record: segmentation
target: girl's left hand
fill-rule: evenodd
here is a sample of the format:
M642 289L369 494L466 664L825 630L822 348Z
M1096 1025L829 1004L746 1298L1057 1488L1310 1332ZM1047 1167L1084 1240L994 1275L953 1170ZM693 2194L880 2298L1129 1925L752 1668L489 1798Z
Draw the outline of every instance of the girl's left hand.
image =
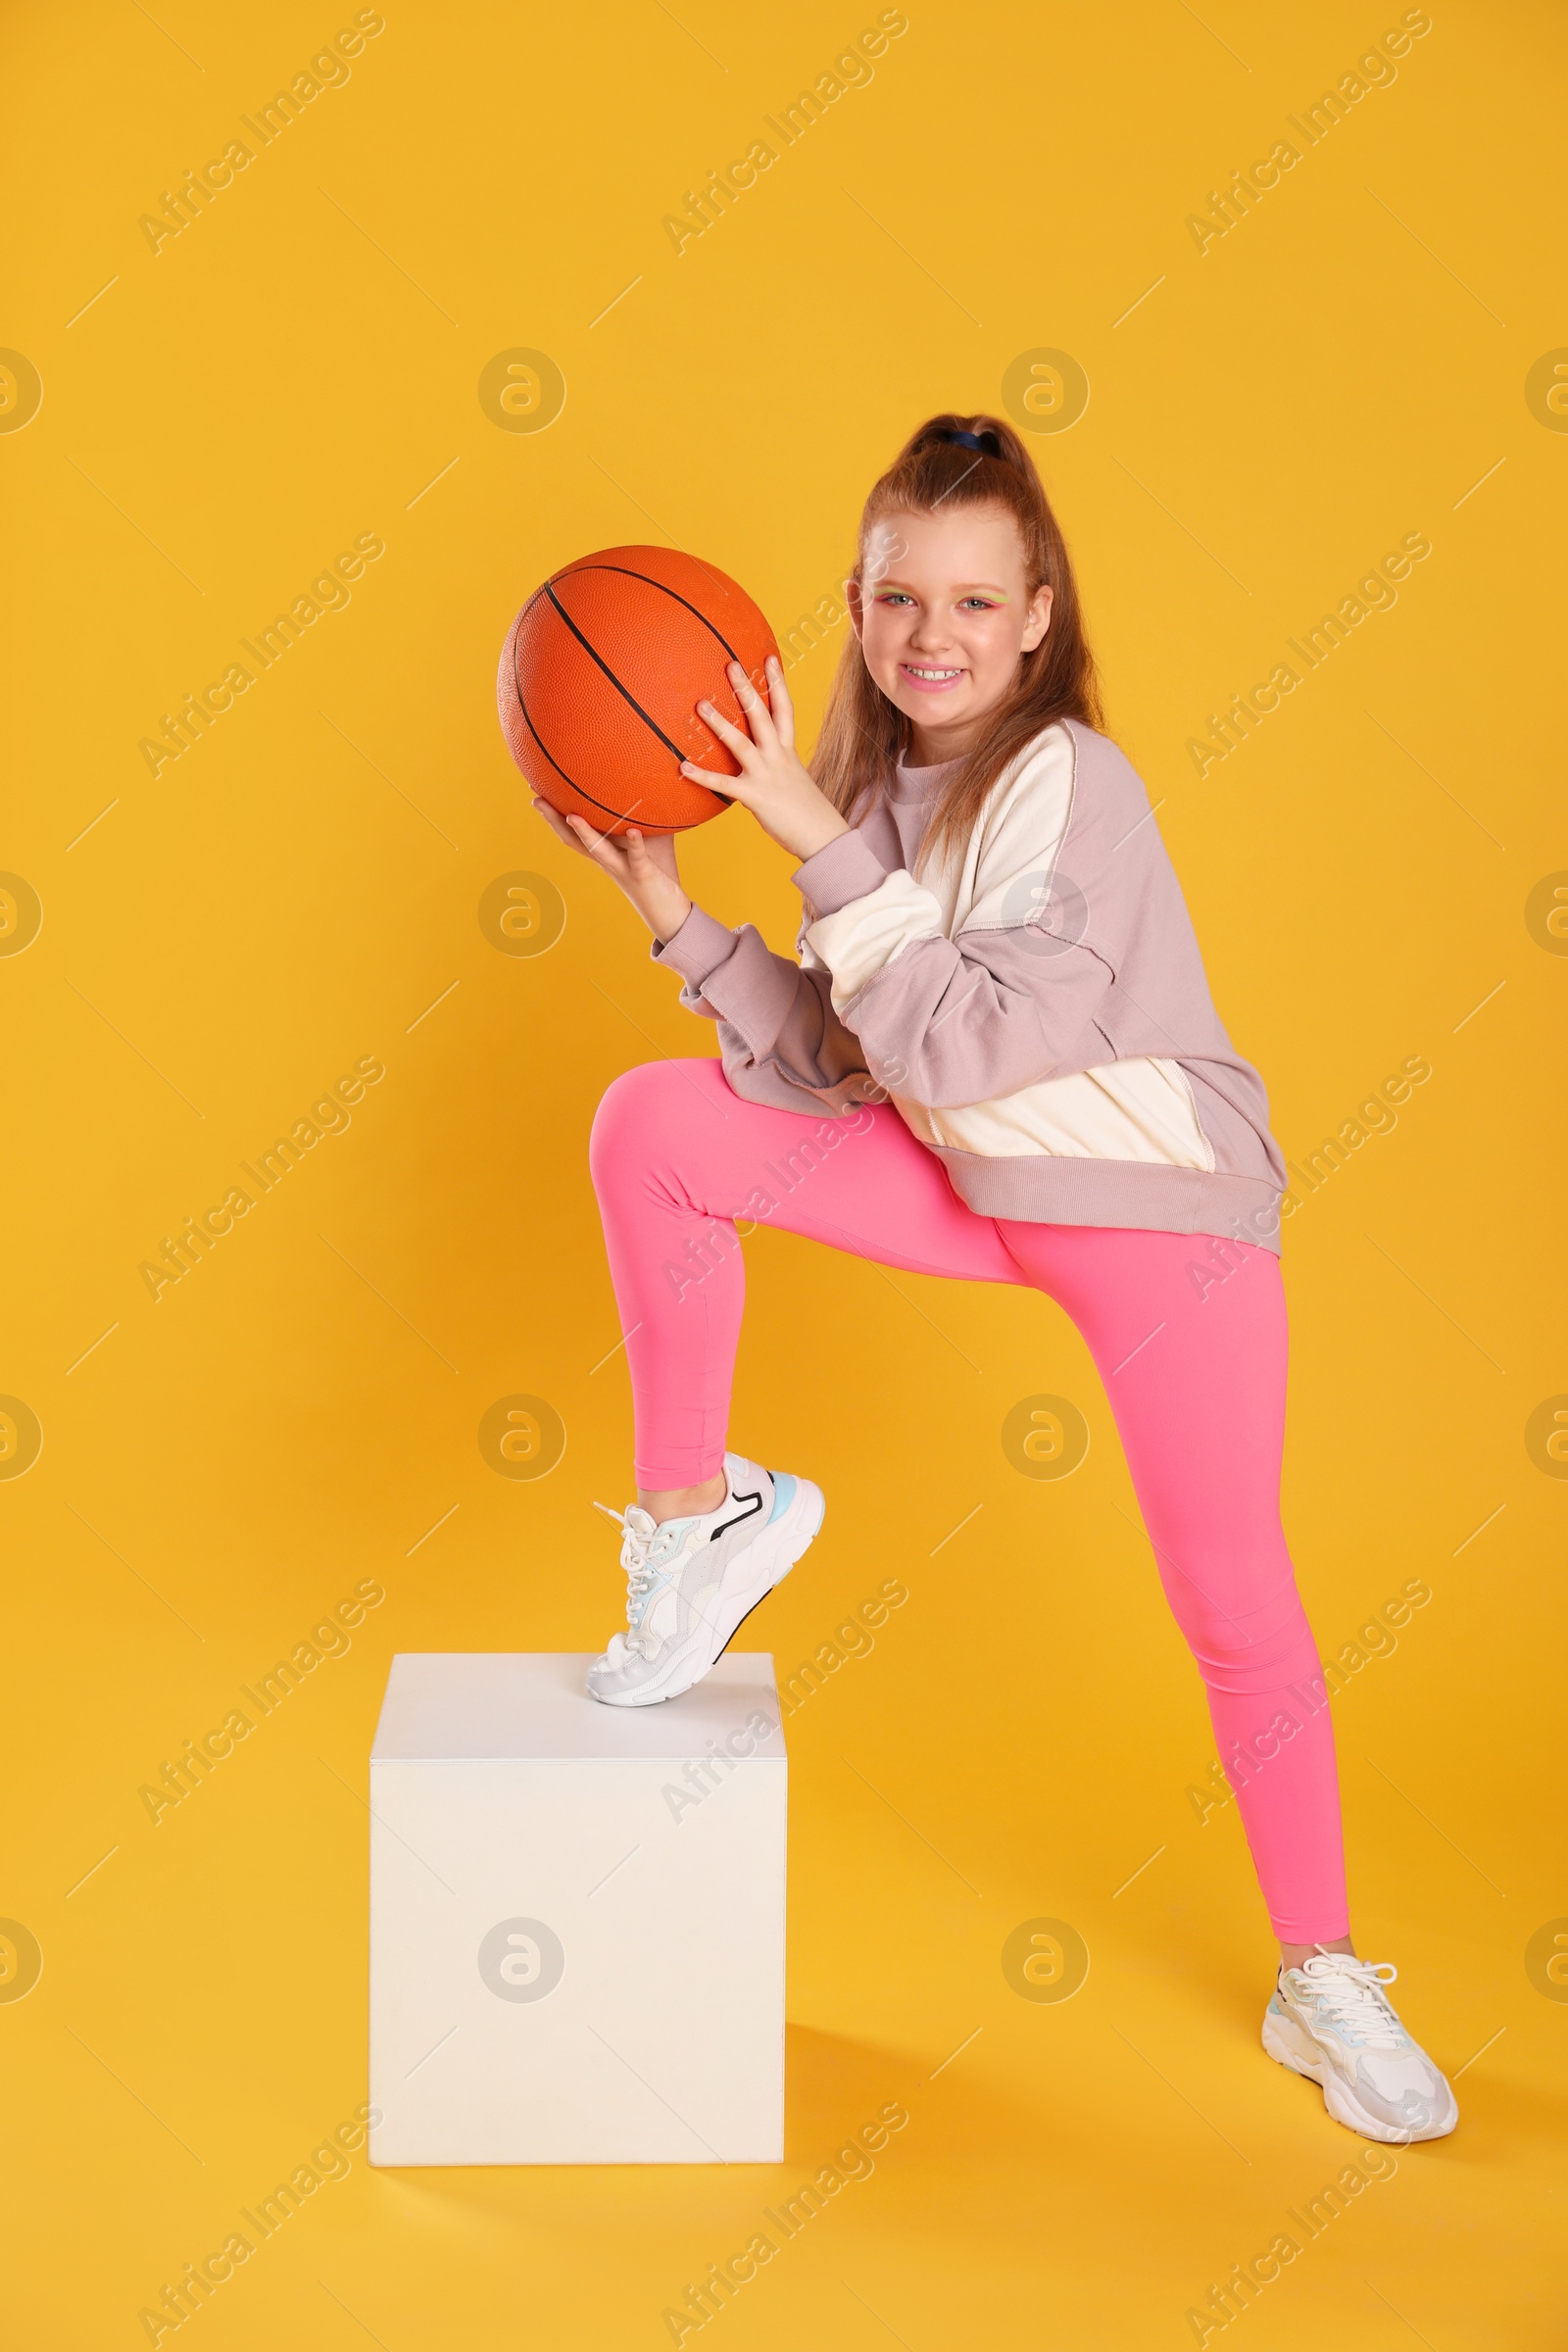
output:
M758 693L739 662L727 665L727 674L750 729L749 735L730 723L706 700L696 705L699 715L729 751L741 768L740 776L721 775L684 760L681 773L748 808L770 837L800 861L806 859L849 828L844 818L820 791L794 750L794 712L778 659L767 658L768 700Z

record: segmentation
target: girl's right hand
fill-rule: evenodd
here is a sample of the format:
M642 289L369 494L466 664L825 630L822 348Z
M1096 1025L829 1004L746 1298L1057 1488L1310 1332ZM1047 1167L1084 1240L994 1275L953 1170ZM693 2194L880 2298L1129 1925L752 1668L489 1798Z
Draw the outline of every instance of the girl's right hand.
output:
M631 828L615 840L600 834L581 816L564 815L536 795L531 804L561 840L597 863L624 894L660 942L667 943L683 925L693 906L679 883L674 835L657 834L645 837L639 829Z

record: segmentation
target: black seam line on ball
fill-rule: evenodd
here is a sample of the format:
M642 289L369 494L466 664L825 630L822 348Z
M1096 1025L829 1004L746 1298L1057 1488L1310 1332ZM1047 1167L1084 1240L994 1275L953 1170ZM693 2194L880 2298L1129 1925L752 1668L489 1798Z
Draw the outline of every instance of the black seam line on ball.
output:
M623 812L611 808L590 794L565 771L548 751L527 710L514 675L514 691L518 709L534 742L549 763L572 791L620 824L630 823L631 819Z
M739 657L722 634L702 611L663 583L629 567L596 564L581 564L564 577L573 577L587 571L606 571L636 579L665 594L680 604L704 624L717 640L731 660L738 661Z
M573 635L616 690L658 737L680 764L687 756L663 731L615 675L562 605L552 585L547 584L546 593L559 615Z

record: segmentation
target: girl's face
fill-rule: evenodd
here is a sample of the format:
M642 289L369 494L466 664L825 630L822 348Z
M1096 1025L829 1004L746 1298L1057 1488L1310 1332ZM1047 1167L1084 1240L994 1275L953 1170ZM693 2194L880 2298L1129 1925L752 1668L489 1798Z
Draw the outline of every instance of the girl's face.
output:
M852 599L852 614L869 672L877 686L914 725L912 748L922 765L967 755L1014 682L1021 655L1042 643L1049 626L1053 591L1047 585L1030 592L1018 527L1006 508L988 506L929 514L902 513L880 518L870 534L863 584Z

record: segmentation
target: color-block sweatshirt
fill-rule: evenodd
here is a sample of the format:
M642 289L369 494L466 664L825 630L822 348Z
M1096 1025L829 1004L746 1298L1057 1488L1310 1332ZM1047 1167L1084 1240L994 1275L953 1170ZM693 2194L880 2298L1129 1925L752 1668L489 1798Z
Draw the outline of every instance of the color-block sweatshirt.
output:
M731 931L695 906L675 937L651 952L683 977L682 1004L717 1023L725 1077L740 1097L795 1112L845 1117L863 1102L891 1100L915 1136L942 1159L956 1195L978 1214L1009 1219L1228 1236L1278 1250L1285 1163L1269 1131L1266 1093L1257 1071L1236 1053L1214 1010L1192 922L1139 776L1111 741L1070 720L1047 727L995 784L966 842L915 877L910 869L930 801L954 768L899 768L884 798L793 873L805 904L796 960L771 952L751 923Z

